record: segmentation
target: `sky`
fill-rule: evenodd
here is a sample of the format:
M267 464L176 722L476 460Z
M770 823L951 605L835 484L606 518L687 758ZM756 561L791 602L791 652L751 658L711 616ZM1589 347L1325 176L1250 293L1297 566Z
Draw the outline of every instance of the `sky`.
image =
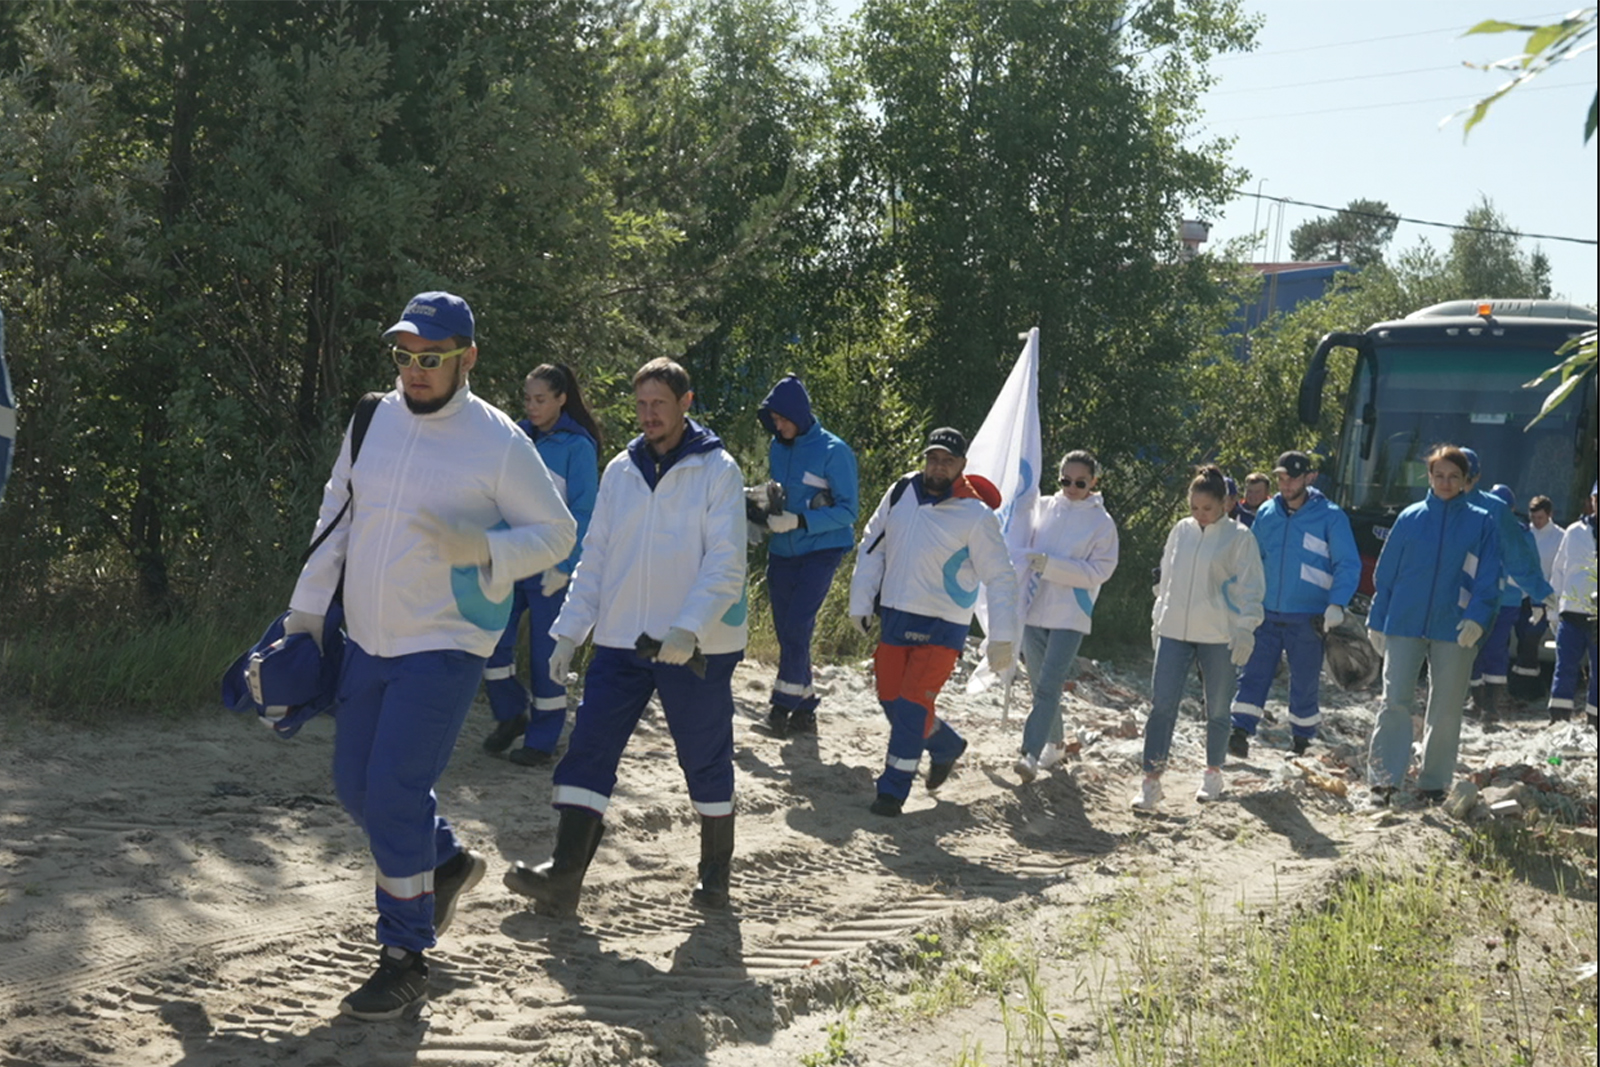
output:
M1596 53L1562 65L1509 94L1463 141L1461 117L1440 127L1441 120L1490 92L1510 75L1465 68L1519 53L1526 34L1460 36L1464 30L1486 19L1538 24L1556 21L1572 7L1518 0L1348 0L1334 4L1295 0L1245 0L1248 10L1263 17L1256 51L1214 61L1219 83L1203 99L1204 116L1196 125L1200 138L1233 137L1232 161L1250 172L1245 191L1338 207L1356 198L1382 200L1401 217L1457 224L1480 196L1487 196L1512 228L1522 232L1596 239L1596 150L1600 135L1583 144L1583 120L1596 88ZM1264 230L1255 260L1288 260L1289 234L1296 225L1328 212L1313 208L1275 205L1242 195L1213 217L1209 246ZM1525 238L1523 248L1541 247L1550 260L1556 296L1592 306L1596 298L1596 245ZM1402 222L1389 247L1390 254L1426 238L1437 250L1448 247L1450 230Z

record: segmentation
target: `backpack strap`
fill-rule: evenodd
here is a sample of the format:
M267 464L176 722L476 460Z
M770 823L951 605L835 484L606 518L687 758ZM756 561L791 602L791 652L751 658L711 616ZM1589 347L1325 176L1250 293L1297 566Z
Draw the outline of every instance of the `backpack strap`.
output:
M350 433L351 463L352 469L359 454L365 437L378 406L385 394L381 392L368 392L358 401L352 421ZM300 562L301 568L326 540L348 511L353 499L353 488L347 480L347 498L334 518L313 541L304 553Z
M891 509L895 506L910 486L915 474L908 474L899 479L891 488L889 495L889 500ZM876 549L886 536L887 530L886 527L866 550L866 554L870 554Z

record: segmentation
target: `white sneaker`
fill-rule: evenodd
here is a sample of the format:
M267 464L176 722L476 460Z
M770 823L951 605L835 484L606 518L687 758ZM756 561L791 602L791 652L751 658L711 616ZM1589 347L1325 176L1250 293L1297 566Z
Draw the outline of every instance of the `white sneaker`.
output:
M1214 769L1208 768L1203 775L1202 782L1195 796L1196 801L1202 803L1219 799L1224 793L1224 780L1220 769Z
M1032 782L1037 776L1040 760L1036 757L1024 753L1014 762L1014 770L1023 783Z
M1153 812L1157 810L1163 795L1160 779L1146 777L1143 782L1140 793L1132 800L1132 806L1136 811Z
M1052 742L1047 742L1036 762L1037 769L1044 770L1052 769L1061 763L1064 757L1063 746Z

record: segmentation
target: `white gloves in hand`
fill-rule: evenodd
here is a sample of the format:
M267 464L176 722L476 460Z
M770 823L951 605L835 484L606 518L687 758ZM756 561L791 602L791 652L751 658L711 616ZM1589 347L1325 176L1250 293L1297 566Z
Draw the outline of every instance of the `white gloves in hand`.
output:
M541 573L541 593L546 599L567 586L571 576L555 568L551 568Z
M989 668L997 674L1002 673L1015 664L1015 655L1013 642L995 641L990 640L987 647L987 660Z
M770 515L767 520L768 529L774 533L786 533L798 529L800 518L797 513L786 511Z
M1544 621L1546 616L1546 609L1542 602L1532 606L1530 610L1529 624L1536 627Z
M869 615L850 615L850 624L864 637L870 636L871 628L873 617Z
M448 521L430 512L422 512L418 517L416 524L433 544L440 559L452 567L485 566L490 562L490 552L486 531L471 525Z
M663 640L656 658L658 662L669 665L681 665L687 663L695 651L698 637L692 632L679 627L671 627Z
M1042 574L1048 565L1049 561L1049 555L1041 552L1029 552L1026 557L1028 566L1032 571Z
M1458 632L1457 643L1464 648L1473 648L1484 634L1484 629L1482 625L1470 619L1464 619L1457 627Z
M1373 648L1380 656L1384 655L1386 647L1386 634L1369 628L1367 631L1367 635L1369 642Z
M320 652L322 648L322 642L326 616L297 610L291 609L283 622L285 638L297 633L306 633L312 637Z
M1332 630L1341 625L1345 617L1345 611L1341 606L1334 604L1329 604L1324 613L1324 630Z
M1242 667L1247 664L1253 652L1255 641L1254 634L1243 634L1237 636L1230 642L1231 660L1234 665Z
M549 676L554 683L564 687L567 683L567 679L576 648L575 642L565 637L558 637L548 664Z

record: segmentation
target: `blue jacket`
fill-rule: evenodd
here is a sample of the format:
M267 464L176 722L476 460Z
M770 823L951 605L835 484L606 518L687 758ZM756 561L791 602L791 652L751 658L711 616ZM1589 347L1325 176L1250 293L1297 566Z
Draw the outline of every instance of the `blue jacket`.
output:
M577 543L571 553L556 569L570 575L574 570L581 555L582 543L595 505L599 480L597 443L591 434L564 411L549 433L540 432L527 418L516 423L532 440L577 523Z
M769 551L777 556L794 557L825 549L850 548L854 542L854 527L860 509L857 464L853 451L840 438L824 429L813 416L807 392L798 378L790 374L777 383L758 408L758 419L774 438L769 447L769 476L784 487L788 510L801 516L801 526L794 531L770 536ZM779 438L771 416L774 412L796 424L800 431L792 442ZM819 504L815 498L824 489L832 498L832 504Z
M1458 625L1465 617L1488 630L1498 607L1501 558L1497 524L1493 516L1470 500L1465 492L1446 502L1429 491L1425 499L1402 510L1388 534L1374 574L1375 593L1368 616L1368 627L1386 635L1455 641Z
M1258 543L1266 582L1264 610L1280 613L1322 614L1330 604L1345 606L1356 592L1361 574L1361 560L1347 515L1318 490L1308 487L1306 501L1297 511L1289 512L1280 493L1261 504L1249 529Z
M1536 543L1531 533L1516 517L1510 506L1493 494L1477 489L1465 493L1471 503L1489 512L1496 521L1501 550L1502 568L1497 578L1509 577L1515 584L1515 588L1502 580L1500 602L1502 606L1518 605L1526 594L1536 604L1547 600L1554 590L1544 575Z

